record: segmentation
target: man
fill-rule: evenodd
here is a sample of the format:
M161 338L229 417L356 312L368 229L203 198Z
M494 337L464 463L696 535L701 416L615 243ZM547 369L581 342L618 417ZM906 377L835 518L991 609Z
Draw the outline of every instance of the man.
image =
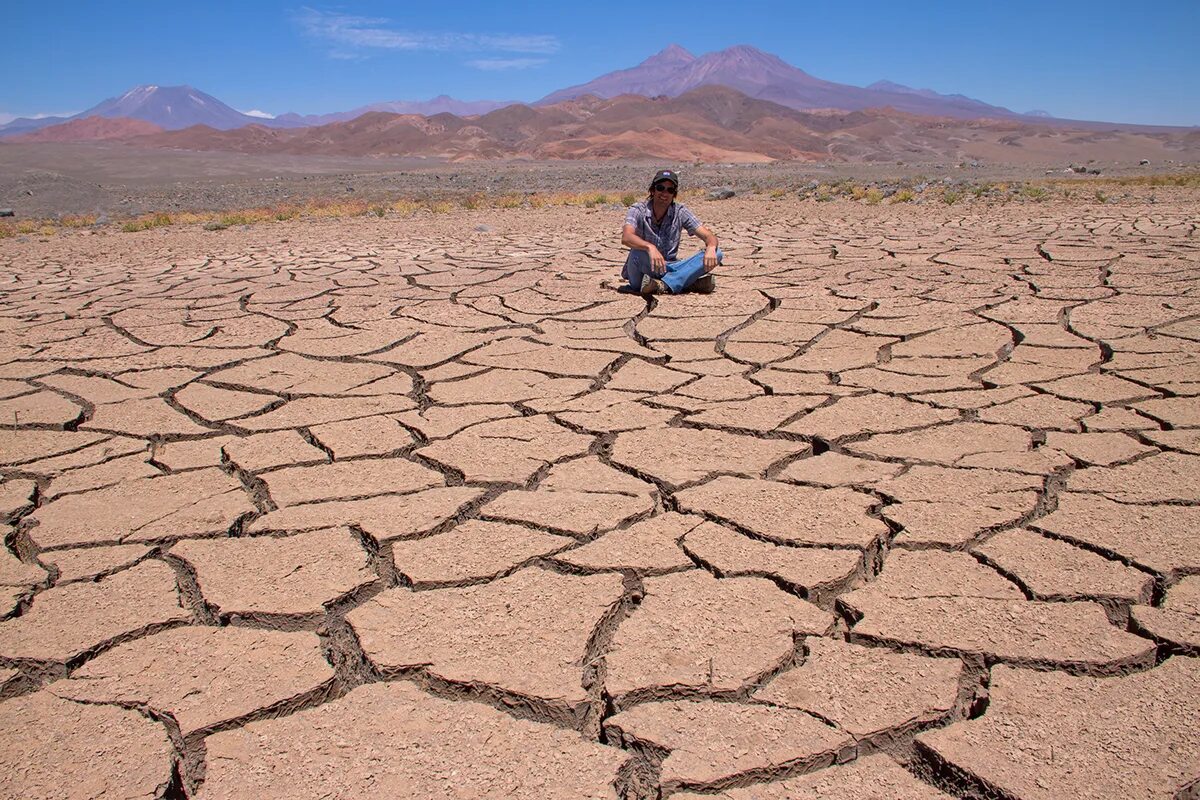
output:
M632 288L644 295L681 292L687 290L709 293L715 289L715 277L710 273L723 259L716 235L706 227L684 206L675 202L679 181L677 174L670 170L660 170L650 184L650 193L646 200L635 204L628 210L622 232L621 243L631 249L624 266L622 274ZM682 229L704 241L705 249L682 261L676 260Z

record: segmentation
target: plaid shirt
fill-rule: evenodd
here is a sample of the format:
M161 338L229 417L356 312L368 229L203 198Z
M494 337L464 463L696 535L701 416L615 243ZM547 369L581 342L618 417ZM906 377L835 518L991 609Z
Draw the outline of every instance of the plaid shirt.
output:
M641 201L628 208L624 223L633 226L637 235L647 242L654 245L661 253L666 261L675 261L681 238L681 231L686 229L693 236L702 223L685 205L673 202L669 207L661 223L656 227L653 220L653 211L649 201Z

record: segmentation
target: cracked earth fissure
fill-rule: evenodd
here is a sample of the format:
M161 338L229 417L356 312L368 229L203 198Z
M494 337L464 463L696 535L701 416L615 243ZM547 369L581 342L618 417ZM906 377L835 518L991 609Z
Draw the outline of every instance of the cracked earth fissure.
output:
M248 245L242 255L170 258L171 270L115 270L96 282L61 267L72 250L15 245L6 302L22 314L0 406L14 455L0 471L18 498L4 516L14 602L0 618L1 697L30 697L100 657L117 658L168 630L204 627L310 636L334 676L180 739L172 708L154 712L173 734L174 758L155 793L175 797L246 795L206 755L213 743L249 730L286 745L284 721L339 710L372 685L416 684L426 697L575 735L595 748L551 780L582 779L601 752L632 754L595 780L628 798L782 785L882 758L956 797L1025 797L1029 791L986 772L996 746L932 747L1014 711L993 676L1017 672L1121 680L1166 673L1200 650L1186 635L1136 615L1147 607L1166 614L1185 598L1200 561L1177 535L1196 508L1195 325L1200 313L1187 292L1164 299L1158 281L1190 281L1180 259L1195 226L1159 203L1178 224L1150 241L1124 231L1160 228L1134 213L1123 227L1088 216L1044 227L973 215L935 229L915 227L902 208L783 220L752 213L721 234L729 257L716 294L641 298L603 288L622 258L585 220L568 238L576 271L557 271L556 258L515 234L460 242L438 234L361 242L255 243L253 229L228 235ZM755 691L783 684L806 663L806 638L961 664L948 712L916 713L821 756L781 753L701 781L674 773L673 751L633 729L616 736L605 725L617 714L673 702L761 708ZM429 663L390 668L346 619L390 596L447 597L477 589L508 598L484 622L508 660L448 679L439 658L472 665L467 639L454 639ZM101 593L137 569L166 565L186 619L139 618L137 609L78 606L72 586ZM524 629L514 616L555 601L524 588L534 573L570 584L620 575L620 591L568 626L566 611ZM514 680L555 656L567 634L586 644L569 658L571 696ZM92 621L109 632L82 639L63 660L25 657L22 643ZM404 463L427 469L434 485L359 487L334 476ZM1154 580L1135 601L1097 574L1085 589L1072 588L1070 571L1093 564ZM725 655L725 636L787 618L790 652L755 651L755 633ZM662 601L653 581L689 586L655 638L632 637ZM1060 548L1065 568L1024 553L992 556L1017 531ZM219 586L284 594L260 607L221 608ZM707 679L632 676L674 663L694 659ZM237 541L251 561L189 557L189 547L224 548ZM290 776L287 745L252 767ZM38 317L37 303L50 296L76 310L65 318ZM804 711L832 731L852 729L840 711ZM899 216L880 237L853 231L884 212ZM839 675L844 691L873 692L878 676ZM1033 640L1005 621L1036 612L1043 628ZM480 745L462 748L456 762L468 772L484 768ZM1065 766L1039 762L1023 771L1053 783ZM104 440L145 442L142 454L103 450ZM358 751L381 764L393 758L382 739ZM782 564L813 564L838 559L826 572L790 573ZM871 535L827 540L835 526L853 524ZM888 617L890 591L910 609L907 619ZM1106 515L1143 514L1142 534ZM1196 781L1179 779L1162 796L1188 796ZM718 740L701 745L712 763L728 758ZM152 247L127 258L150 266L161 255ZM1009 401L1045 419L1014 419Z

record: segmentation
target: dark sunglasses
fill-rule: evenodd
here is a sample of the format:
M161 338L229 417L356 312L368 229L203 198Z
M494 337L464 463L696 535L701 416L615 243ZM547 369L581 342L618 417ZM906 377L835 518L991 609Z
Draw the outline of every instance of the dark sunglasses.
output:
M674 185L665 183L657 183L652 186L652 190L661 192L665 191L672 195L677 195L677 189Z

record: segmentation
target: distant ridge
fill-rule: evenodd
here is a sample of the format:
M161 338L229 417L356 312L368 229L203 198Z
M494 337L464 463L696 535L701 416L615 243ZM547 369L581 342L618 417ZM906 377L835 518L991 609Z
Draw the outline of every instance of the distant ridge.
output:
M960 95L945 95L925 89L918 90L883 80L864 88L826 81L815 77L773 55L748 45L739 45L697 57L677 45L673 44L634 67L605 74L587 83L552 92L534 105L551 104L587 94L607 98L630 93L651 97L659 95L676 96L700 86L721 85L735 89L757 99L767 100L798 110L829 109L854 110L887 107L910 113L961 118L1020 118L1014 111Z
M216 130L229 130L255 125L276 128L310 127L351 120L371 112L430 115L444 113L466 116L488 113L516 102L487 100L464 101L443 95L424 101L388 101L360 107L349 111L308 115L285 113L272 118L245 114L236 110L214 97L190 86L163 87L143 84L70 117L19 118L0 127L0 138L9 139L66 122L94 117L136 119L152 123L165 130L179 130L200 124Z
M178 130L197 125L204 125L219 130L229 130L253 124L288 126L286 122L280 123L241 113L216 98L190 86L174 86L140 85L116 97L109 98L82 112L67 118L51 117L35 120L22 118L0 127L0 136L11 137L74 120L81 120L93 117L133 119L151 123L165 130Z
M303 115L292 113L281 114L274 119L277 122L308 126L312 126L352 120L367 113L376 112L430 116L441 113L448 113L460 116L468 116L486 113L515 103L518 101L498 101L488 100L466 101L456 99L443 94L426 101L390 101L371 104L348 111L323 114Z
M80 119L74 119L14 137L11 141L22 142L78 142L127 139L137 136L143 136L163 132L164 128L144 120L125 118L107 118L99 116L91 116Z
M1200 154L1200 133L1186 129L1152 130L1087 129L1022 118L1002 120L919 115L892 109L802 112L719 85L698 87L675 97L624 94L606 100L592 94L548 105L515 104L480 115L461 117L445 112L428 116L369 112L352 120L308 128L272 129L258 124L224 132L203 126L126 139L130 144L192 150L232 151L238 153L336 156L415 157L453 161L514 159L531 160L653 160L665 163L708 162L763 162L777 160L871 162L951 162L973 161L1060 165L1094 158L1107 161L1193 157Z

